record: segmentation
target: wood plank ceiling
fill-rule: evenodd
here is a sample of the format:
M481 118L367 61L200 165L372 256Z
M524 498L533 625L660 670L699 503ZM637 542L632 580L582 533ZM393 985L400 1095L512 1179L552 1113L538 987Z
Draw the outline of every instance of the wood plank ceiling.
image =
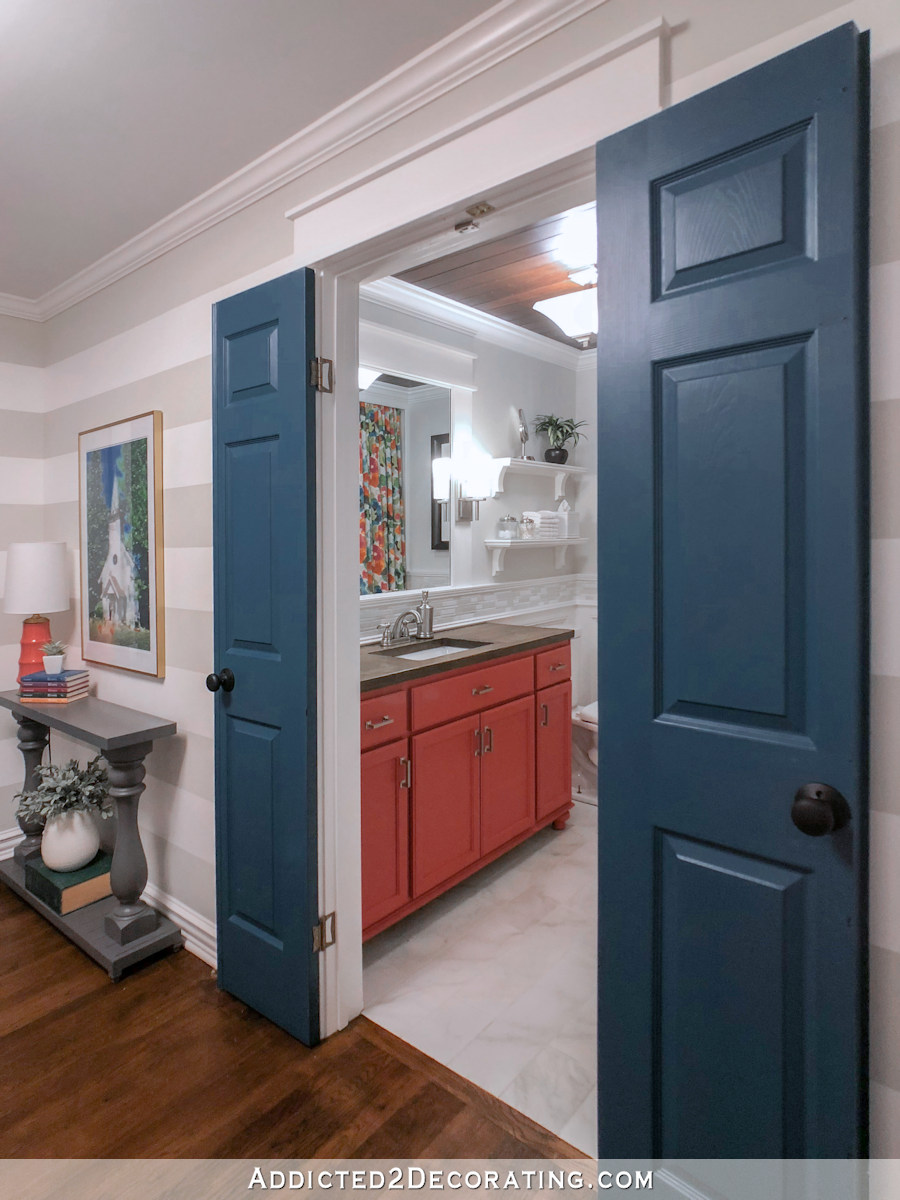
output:
M445 256L397 274L397 278L578 349L587 347L565 335L555 323L532 308L534 302L581 289L568 278L568 267L554 259L553 254L567 213L561 213L515 232ZM596 338L592 336L587 346L596 346Z

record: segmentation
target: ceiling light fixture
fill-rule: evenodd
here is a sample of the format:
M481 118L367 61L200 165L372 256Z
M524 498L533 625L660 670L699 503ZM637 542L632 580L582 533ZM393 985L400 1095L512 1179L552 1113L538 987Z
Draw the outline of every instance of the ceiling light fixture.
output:
M552 254L555 259L571 270L577 270L595 264L597 260L597 235L595 206L574 211L563 218Z
M567 337L576 339L585 338L598 332L597 288L595 287L554 297L534 303L533 308L547 317L557 325Z

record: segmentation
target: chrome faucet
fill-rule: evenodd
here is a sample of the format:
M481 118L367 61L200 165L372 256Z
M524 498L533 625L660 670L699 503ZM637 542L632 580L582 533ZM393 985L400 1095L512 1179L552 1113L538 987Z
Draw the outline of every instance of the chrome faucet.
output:
M386 647L404 640L431 640L434 635L433 628L434 608L428 602L428 590L422 592L422 597L418 607L401 612L389 627L385 624L377 626L382 631L381 645ZM415 621L415 633L411 634L407 627L411 621Z

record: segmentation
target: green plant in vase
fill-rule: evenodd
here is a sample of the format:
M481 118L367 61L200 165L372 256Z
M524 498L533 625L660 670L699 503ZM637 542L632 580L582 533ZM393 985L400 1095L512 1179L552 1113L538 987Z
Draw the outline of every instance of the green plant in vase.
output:
M16 793L17 817L33 823L44 822L40 855L49 868L59 871L73 871L90 862L96 856L100 843L99 829L95 818L107 819L113 812L107 772L101 764L101 756L96 756L83 769L74 758L64 765L49 764L36 767L35 774L38 784L32 789Z
M54 640L43 644L42 649L44 669L47 674L62 674L65 656L67 645L59 641Z
M571 418L563 418L550 414L538 414L533 430L537 433L546 433L550 446L544 453L545 461L561 466L567 461L568 455L566 444L570 442L574 446L587 435L578 431L588 422Z

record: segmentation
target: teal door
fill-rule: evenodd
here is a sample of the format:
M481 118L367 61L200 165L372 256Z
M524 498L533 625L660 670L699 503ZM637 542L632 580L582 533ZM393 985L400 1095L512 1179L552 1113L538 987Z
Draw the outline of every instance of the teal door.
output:
M316 616L315 392L309 385L309 361L314 355L314 274L303 269L215 304L213 320L214 548L215 667L206 684L216 692L216 846L219 985L309 1045L319 1040L318 967L312 940L317 917Z
M866 41L846 26L599 143L597 157L600 293L599 374L600 818L599 1064L600 1156L695 1158L854 1157L864 1152L866 1127L867 596Z

